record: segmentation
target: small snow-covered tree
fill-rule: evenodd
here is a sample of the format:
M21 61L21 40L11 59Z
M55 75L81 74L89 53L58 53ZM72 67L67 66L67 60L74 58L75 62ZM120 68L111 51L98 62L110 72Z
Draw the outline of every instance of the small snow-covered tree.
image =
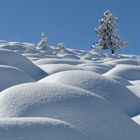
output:
M98 35L99 39L98 42L93 45L93 49L95 50L102 49L111 49L112 54L114 54L114 52L116 49L123 48L126 44L126 42L121 39L117 32L117 18L113 16L111 12L109 11L111 10L106 10L103 15L103 16L100 20L100 26L97 28L95 30Z
M37 48L40 49L46 49L48 46L48 41L46 36L45 33L42 32L41 37L41 41L37 44Z
M59 51L62 53L64 53L66 49L65 46L65 44L63 43L58 43Z

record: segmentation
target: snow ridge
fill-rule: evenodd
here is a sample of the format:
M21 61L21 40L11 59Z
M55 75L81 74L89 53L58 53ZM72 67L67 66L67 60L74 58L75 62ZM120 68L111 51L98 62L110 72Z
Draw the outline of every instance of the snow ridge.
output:
M140 87L140 57L136 55L117 54L119 55L102 54L97 52L71 49L64 47L49 46L46 38L44 34L42 34L42 39L40 44L25 43L17 42L0 41L0 139L5 140L75 140L133 140L140 140L140 97L139 91Z

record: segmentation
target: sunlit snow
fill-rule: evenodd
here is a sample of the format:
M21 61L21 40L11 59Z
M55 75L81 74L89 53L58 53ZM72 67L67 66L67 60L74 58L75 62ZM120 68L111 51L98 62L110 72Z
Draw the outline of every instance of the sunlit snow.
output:
M5 41L0 41L0 120L0 140L133 140L140 140L140 60L138 55L115 54L115 55L92 52L67 48L61 52L58 47L48 45L46 49L41 49L34 44L30 43L11 42Z

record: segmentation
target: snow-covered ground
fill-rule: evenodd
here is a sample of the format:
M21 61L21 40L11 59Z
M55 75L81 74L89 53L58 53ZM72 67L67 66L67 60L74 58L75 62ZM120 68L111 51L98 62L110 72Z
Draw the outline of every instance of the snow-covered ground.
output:
M116 55L93 53L87 51L71 49L67 49L63 52L59 52L59 48L52 46L48 46L48 49L42 50L37 49L35 44L27 43L0 41L0 140L133 140L140 140L140 70L140 56L136 55L127 55L120 54Z

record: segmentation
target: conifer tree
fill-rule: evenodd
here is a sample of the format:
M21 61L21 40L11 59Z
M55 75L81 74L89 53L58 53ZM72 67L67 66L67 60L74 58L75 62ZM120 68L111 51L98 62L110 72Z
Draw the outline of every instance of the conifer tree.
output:
M97 28L95 30L98 35L99 39L98 42L93 45L93 49L95 50L102 49L111 49L112 54L114 54L115 50L120 48L124 48L126 44L127 43L123 41L120 37L117 32L117 18L113 16L111 12L109 11L111 10L106 10L103 15L103 16L100 20L100 26Z
M45 33L42 32L41 37L41 41L37 44L37 48L40 49L46 49L48 46L48 41L46 36Z
M58 43L59 51L62 53L64 53L66 49L65 46L65 44L63 43Z

